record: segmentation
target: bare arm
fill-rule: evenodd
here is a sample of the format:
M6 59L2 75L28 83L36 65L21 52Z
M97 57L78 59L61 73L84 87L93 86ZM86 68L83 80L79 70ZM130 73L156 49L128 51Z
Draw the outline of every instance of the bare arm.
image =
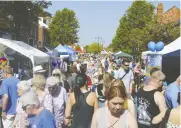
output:
M159 108L160 112L160 114L159 114L153 118L152 122L153 124L157 124L162 121L163 116L164 117L167 107L166 106L165 99L162 93L160 92L156 92L154 95L155 102Z
M165 112L167 108L166 106L165 99L162 93L160 92L156 92L154 95L155 102L159 108L160 112L161 114L161 112Z
M68 100L67 101L65 112L65 125L68 125L70 121L71 117L72 105L72 100L71 102L72 98L71 99L72 95L73 97L72 92L69 96Z
M166 112L161 112L161 113L153 118L152 123L153 124L157 124L161 122L164 117L165 113Z
M4 93L3 100L2 113L1 115L3 120L4 119L5 121L6 117L6 112L8 100L8 96L9 95L5 94Z
M98 109L98 100L96 94L97 93L92 94L94 95L94 100L95 98L94 105L94 111L95 113L96 109Z
M128 110L132 116L136 118L136 111L135 106L132 100L130 99L128 99L128 108L129 106Z
M96 110L94 113L92 120L91 127L92 128L97 128L98 115L98 111L100 110Z
M134 117L128 112L127 120L128 124L128 128L138 128L138 125L136 121L136 118Z
M3 99L3 103L2 110L5 110L6 112L8 100L8 95L6 94L4 94Z

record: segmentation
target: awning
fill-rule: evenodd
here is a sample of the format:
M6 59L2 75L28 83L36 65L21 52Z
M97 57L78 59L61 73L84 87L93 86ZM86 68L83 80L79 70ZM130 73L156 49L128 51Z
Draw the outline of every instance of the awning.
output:
M117 55L123 52L121 51L118 52L114 54Z
M132 58L132 56L127 53L122 52L118 54L115 54L116 57L128 57Z
M6 46L6 47L10 48L15 51L22 54L23 55L31 59L32 62L34 66L37 65L44 63L45 63L49 62L49 58L50 58L47 54L29 45L21 41L18 41L6 39L0 38L0 47Z

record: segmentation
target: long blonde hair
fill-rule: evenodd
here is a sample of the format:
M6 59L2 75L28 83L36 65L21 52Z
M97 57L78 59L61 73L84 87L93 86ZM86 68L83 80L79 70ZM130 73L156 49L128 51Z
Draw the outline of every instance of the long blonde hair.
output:
M36 76L32 78L31 83L32 81L32 87L34 87L39 90L44 91L45 87L46 81L45 77L42 75L36 75Z

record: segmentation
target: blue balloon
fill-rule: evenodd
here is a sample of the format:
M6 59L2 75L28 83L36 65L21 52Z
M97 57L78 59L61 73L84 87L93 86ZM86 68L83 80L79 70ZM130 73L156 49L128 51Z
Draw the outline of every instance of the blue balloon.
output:
M153 52L155 51L155 42L151 41L148 43L148 49Z
M57 64L56 60L52 60L52 66L54 66L54 68Z
M164 43L160 41L161 42L158 42L155 46L156 51L161 51L164 47Z

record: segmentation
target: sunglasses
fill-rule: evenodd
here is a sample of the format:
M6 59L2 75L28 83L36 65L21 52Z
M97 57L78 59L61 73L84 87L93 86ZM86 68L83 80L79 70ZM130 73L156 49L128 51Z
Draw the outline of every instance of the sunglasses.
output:
M160 80L160 82L165 82L165 80Z
M129 67L129 65L125 65L123 66Z
M53 74L53 76L61 76L58 74Z
M30 106L29 105L28 103L26 106L22 106L23 111L26 111L27 106Z
M53 87L48 87L49 90L55 90L56 89L56 85Z

